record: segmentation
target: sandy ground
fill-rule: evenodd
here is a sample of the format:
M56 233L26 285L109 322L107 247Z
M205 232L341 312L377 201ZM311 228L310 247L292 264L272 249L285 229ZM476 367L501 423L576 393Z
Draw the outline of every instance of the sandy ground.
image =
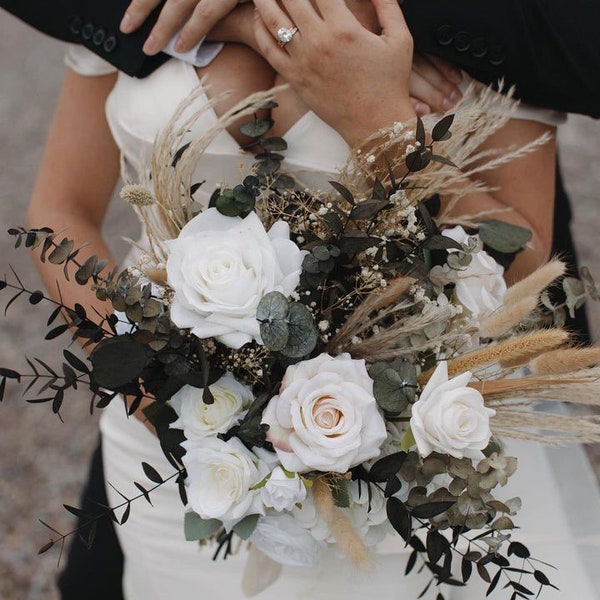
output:
M36 518L40 518L67 532L74 522L61 507L62 503L76 504L89 456L96 440L96 416L90 418L87 394L72 399L63 410L64 424L51 414L48 406L26 405L20 397L9 393L0 409L0 600L55 600L53 582L56 575L56 553L37 558L36 551L47 539L47 534ZM5 273L12 264L27 284L37 288L38 283L25 250L12 250L12 238L1 233L10 226L24 224L24 214L61 82L63 45L39 35L3 13L0 19L0 270ZM571 117L561 133L561 146L565 178L574 203L575 219L573 226L582 264L587 264L600 276L600 245L597 240L600 227L600 123L581 117ZM0 320L0 366L25 366L24 355L36 356L57 364L57 345L41 341L47 315L46 310L34 309L24 300L12 304L8 319ZM124 251L125 245L114 233L117 220L122 234L123 220L134 226L118 202L114 202L105 228L117 253ZM595 338L600 334L600 306L590 308ZM600 452L594 447L596 465L600 466Z

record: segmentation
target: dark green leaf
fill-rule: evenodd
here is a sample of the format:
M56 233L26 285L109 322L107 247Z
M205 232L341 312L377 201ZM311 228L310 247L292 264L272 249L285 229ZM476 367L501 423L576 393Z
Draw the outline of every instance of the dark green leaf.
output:
M62 308L61 306L58 306L51 314L48 319L47 324L47 326L50 326L56 319L60 313Z
M6 387L6 378L4 377L3 376L0 380L0 402L2 402L3 401Z
M411 536L411 516L403 502L393 496L386 501L386 511L388 519L393 528L398 532L405 541L409 540Z
M0 367L0 376L11 379L15 379L20 382L20 377L21 377L20 373L14 370Z
M463 556L461 563L461 572L463 583L467 583L471 576L472 572L472 562Z
M58 414L62 406L62 405L64 398L64 389L58 389L53 399L52 408L52 410L54 414Z
M38 555L42 554L46 552L52 548L54 546L55 542L56 541L52 540L42 546L38 551Z
M423 241L422 246L425 248L432 250L446 250L450 249L463 250L462 244L458 242L447 236L441 235L432 235Z
M523 544L519 542L514 541L509 544L507 552L508 556L514 555L520 558L526 559L530 557L530 553L527 547Z
M480 563L477 563L477 570L479 575L481 579L487 583L491 583L491 578L488 571L484 565Z
M382 201L388 201L388 195L384 186L380 180L376 177L373 187L372 195L372 199Z
M44 298L44 294L43 292L38 290L31 293L29 299L30 304L35 305L40 303Z
M69 512L75 516L79 518L85 519L89 519L91 516L89 512L83 509L72 506L63 503L63 507Z
M432 154L431 153L430 158L432 162L437 162L451 167L458 168L456 164L446 157L440 155Z
M444 117L439 121L436 124L433 128L431 134L433 141L444 141L451 138L450 129L456 115L451 114Z
M436 564L442 556L448 547L448 541L436 530L432 530L428 532L426 539L426 546L428 558L431 564Z
M450 508L456 503L453 501L443 501L439 502L434 502L422 504L411 509L413 517L424 519L429 519L441 514Z
M271 137L260 140L261 147L265 150L278 152L287 150L288 146L286 141L280 137Z
M415 550L413 550L410 555L405 569L405 576L409 574L411 572L415 565L418 557L418 552Z
M270 119L255 119L251 121L240 126L239 130L243 134L249 137L257 138L263 135L273 127L274 121Z
M156 469L146 462L142 462L142 466L144 473L148 479L155 483L159 484L163 483L163 479Z
M415 137L416 141L421 147L425 147L425 131L424 124L421 117L417 116L416 128Z
M128 502L120 521L120 525L124 525L128 520L130 515L131 510L131 506L130 502Z
M262 340L265 346L270 350L276 352L282 351L287 346L290 334L290 330L288 324L283 320L273 320L269 321L261 322L259 327Z
M369 480L373 482L381 482L386 481L400 470L407 456L406 452L398 452L384 457L376 461L371 468L369 472Z
M354 233L344 235L340 240L339 246L342 251L350 256L353 256L371 247L378 246L381 240L379 238L368 236L361 232Z
M523 249L532 237L532 232L528 229L511 224L496 220L490 220L481 223L479 230L479 235L482 242L494 250L504 253L514 253Z
M386 486L384 492L384 496L387 498L392 496L396 494L402 487L402 483L400 479L396 476L391 476L387 481Z
M535 578L540 584L545 585L550 585L550 582L547 576L542 572L538 570L534 570L534 576Z
M533 592L518 582L514 581L510 581L508 584L512 586L514 590L526 595L534 595L534 592Z
M355 201L353 196L351 192L344 186L338 182L334 181L329 181L330 184L349 204L354 205Z
M104 387L111 390L136 380L153 355L152 351L145 345L136 342L129 334L102 340L94 349L90 355L92 366L92 380L99 387Z
M51 340L61 335L65 332L66 332L69 326L67 324L63 324L56 327L49 331L46 335L44 339L49 340Z
M355 204L351 212L351 218L354 220L371 220L381 211L390 205L387 200L366 200Z
M152 504L148 491L142 485L137 482L134 482L134 484L143 495L147 502L151 505L153 505Z
M493 592L497 585L500 579L500 577L502 573L502 569L499 569L493 578L489 585L486 593L486 597L490 595Z
M191 143L186 143L178 149L173 157L173 159L171 165L173 167L175 167L182 157L185 152L189 147Z

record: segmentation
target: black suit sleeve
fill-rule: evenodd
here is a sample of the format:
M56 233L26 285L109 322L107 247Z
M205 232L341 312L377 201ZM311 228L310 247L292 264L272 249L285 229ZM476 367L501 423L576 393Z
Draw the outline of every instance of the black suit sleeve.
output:
M600 25L600 2L596 0L521 0L404 0L402 8L414 38L416 51L437 55L464 69L477 79L489 83L495 83L502 77L508 84L516 86L516 96L531 104L562 111L580 113L600 118L600 47L597 36Z
M130 0L0 0L0 6L40 31L60 40L81 44L122 71L132 76L143 77L149 74L169 58L165 53L150 58L142 52L142 46L158 16L161 6L156 9L138 31L128 35L120 34L119 23Z

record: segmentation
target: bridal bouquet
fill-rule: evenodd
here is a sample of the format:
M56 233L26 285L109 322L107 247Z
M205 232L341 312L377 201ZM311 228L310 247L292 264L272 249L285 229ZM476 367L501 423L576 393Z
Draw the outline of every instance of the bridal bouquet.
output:
M9 379L44 384L34 402L48 401L59 413L66 391L87 384L99 408L126 395L132 414L146 397L155 399L145 411L176 474L168 478L146 463L142 469L156 487L176 478L186 510L186 538L215 544L216 555L232 552L234 535L245 539L270 560L290 566L314 566L332 547L362 567L386 535L400 535L410 550L406 573L420 565L430 570L434 584L465 585L474 571L493 588L507 586L513 598L526 597L551 584L525 546L511 537L520 499L502 497L501 488L518 467L517 458L505 455L502 437L555 441L600 439L600 427L593 418L534 412L531 405L538 398L591 402L597 389L599 351L569 347L569 335L557 325L563 308L552 303L545 289L564 274L564 265L556 259L507 290L503 269L527 243L531 233L493 218L439 229L446 220L430 191L436 176L451 181L456 170L448 158L436 153L438 145L450 144L452 116L434 125L428 139L419 120L416 130L397 125L378 151L384 154L404 140L401 154L383 175L364 176L378 160L377 152L356 155L356 166L324 191L300 189L282 167L285 140L265 136L271 123L255 119L245 127L260 148L255 170L236 186L215 189L208 207L197 206L190 177L205 140L182 143L189 126L171 127L158 142L152 165L152 185L128 184L120 194L141 213L149 242L138 263L118 274L102 275L104 264L95 257L79 263L73 242L50 230L10 229L18 244L41 249L40 258L59 265L109 305L105 316L89 315L83 307L57 303L49 325L63 312L68 323L51 328L46 338L67 333L93 347L88 363L65 349L62 373L39 361L29 361L32 374L0 368L0 395ZM596 286L588 280L564 279L568 310L581 303L583 288ZM5 277L0 286L39 303L45 296ZM136 482L141 497L151 500L151 487ZM125 497L123 523L134 499ZM455 148L469 143L466 134Z

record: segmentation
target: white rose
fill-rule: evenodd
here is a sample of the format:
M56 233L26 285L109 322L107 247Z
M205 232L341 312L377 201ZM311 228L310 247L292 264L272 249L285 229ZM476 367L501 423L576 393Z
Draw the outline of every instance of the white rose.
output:
M294 567L315 567L319 564L321 551L326 546L314 538L309 531L301 527L292 516L286 513L269 513L259 519L256 527L249 540L263 553L273 560L281 564Z
M254 396L250 387L243 385L235 379L232 374L227 373L210 387L214 400L213 404L206 404L203 400L203 390L198 388L186 385L173 396L169 402L180 418L170 425L174 428L183 429L187 440L201 439L225 432L246 414L247 410L254 400Z
M171 318L178 327L191 329L192 333L200 338L214 337L229 347L238 348L254 339L260 343L259 326L256 316L257 306L264 295L275 290L288 297L299 284L303 254L289 238L289 226L282 221L276 222L267 234L258 216L253 212L245 218L223 216L213 207L196 216L181 231L177 239L166 242L168 252L167 267L168 282L175 293L171 308Z
M216 438L206 438L201 444L188 442L182 443L187 451L182 460L187 472L186 486L189 506L203 519L220 519L228 529L249 514L264 514L259 492L251 489L267 475L268 469L262 461L242 444L240 440L234 438L226 442Z
M458 458L484 459L482 451L488 445L491 435L489 419L495 414L495 410L485 407L483 396L476 390L467 386L472 374L467 372L448 380L447 362L441 361L424 388L417 402L413 405L410 425L420 454L424 457L435 451Z
M472 316L480 320L490 315L500 308L507 288L503 275L504 271L503 267L498 264L486 251L482 250L472 254L471 264L464 269L456 271L457 279L455 287L456 296L461 304L471 312ZM443 231L442 234L460 243L467 244L469 236L460 225Z
M297 473L292 473L286 472L279 466L274 469L266 483L260 491L263 504L267 507L272 508L277 511L291 510L296 504L303 501L306 497L307 493L305 485Z
M268 439L272 442L281 463L289 472L304 472L314 470L345 473L349 468L380 455L380 447L386 438L386 428L373 394L373 382L367 372L364 360L353 360L348 353L335 358L325 353L317 357L291 366L287 369L278 395L272 398L263 414L263 422L269 425Z

